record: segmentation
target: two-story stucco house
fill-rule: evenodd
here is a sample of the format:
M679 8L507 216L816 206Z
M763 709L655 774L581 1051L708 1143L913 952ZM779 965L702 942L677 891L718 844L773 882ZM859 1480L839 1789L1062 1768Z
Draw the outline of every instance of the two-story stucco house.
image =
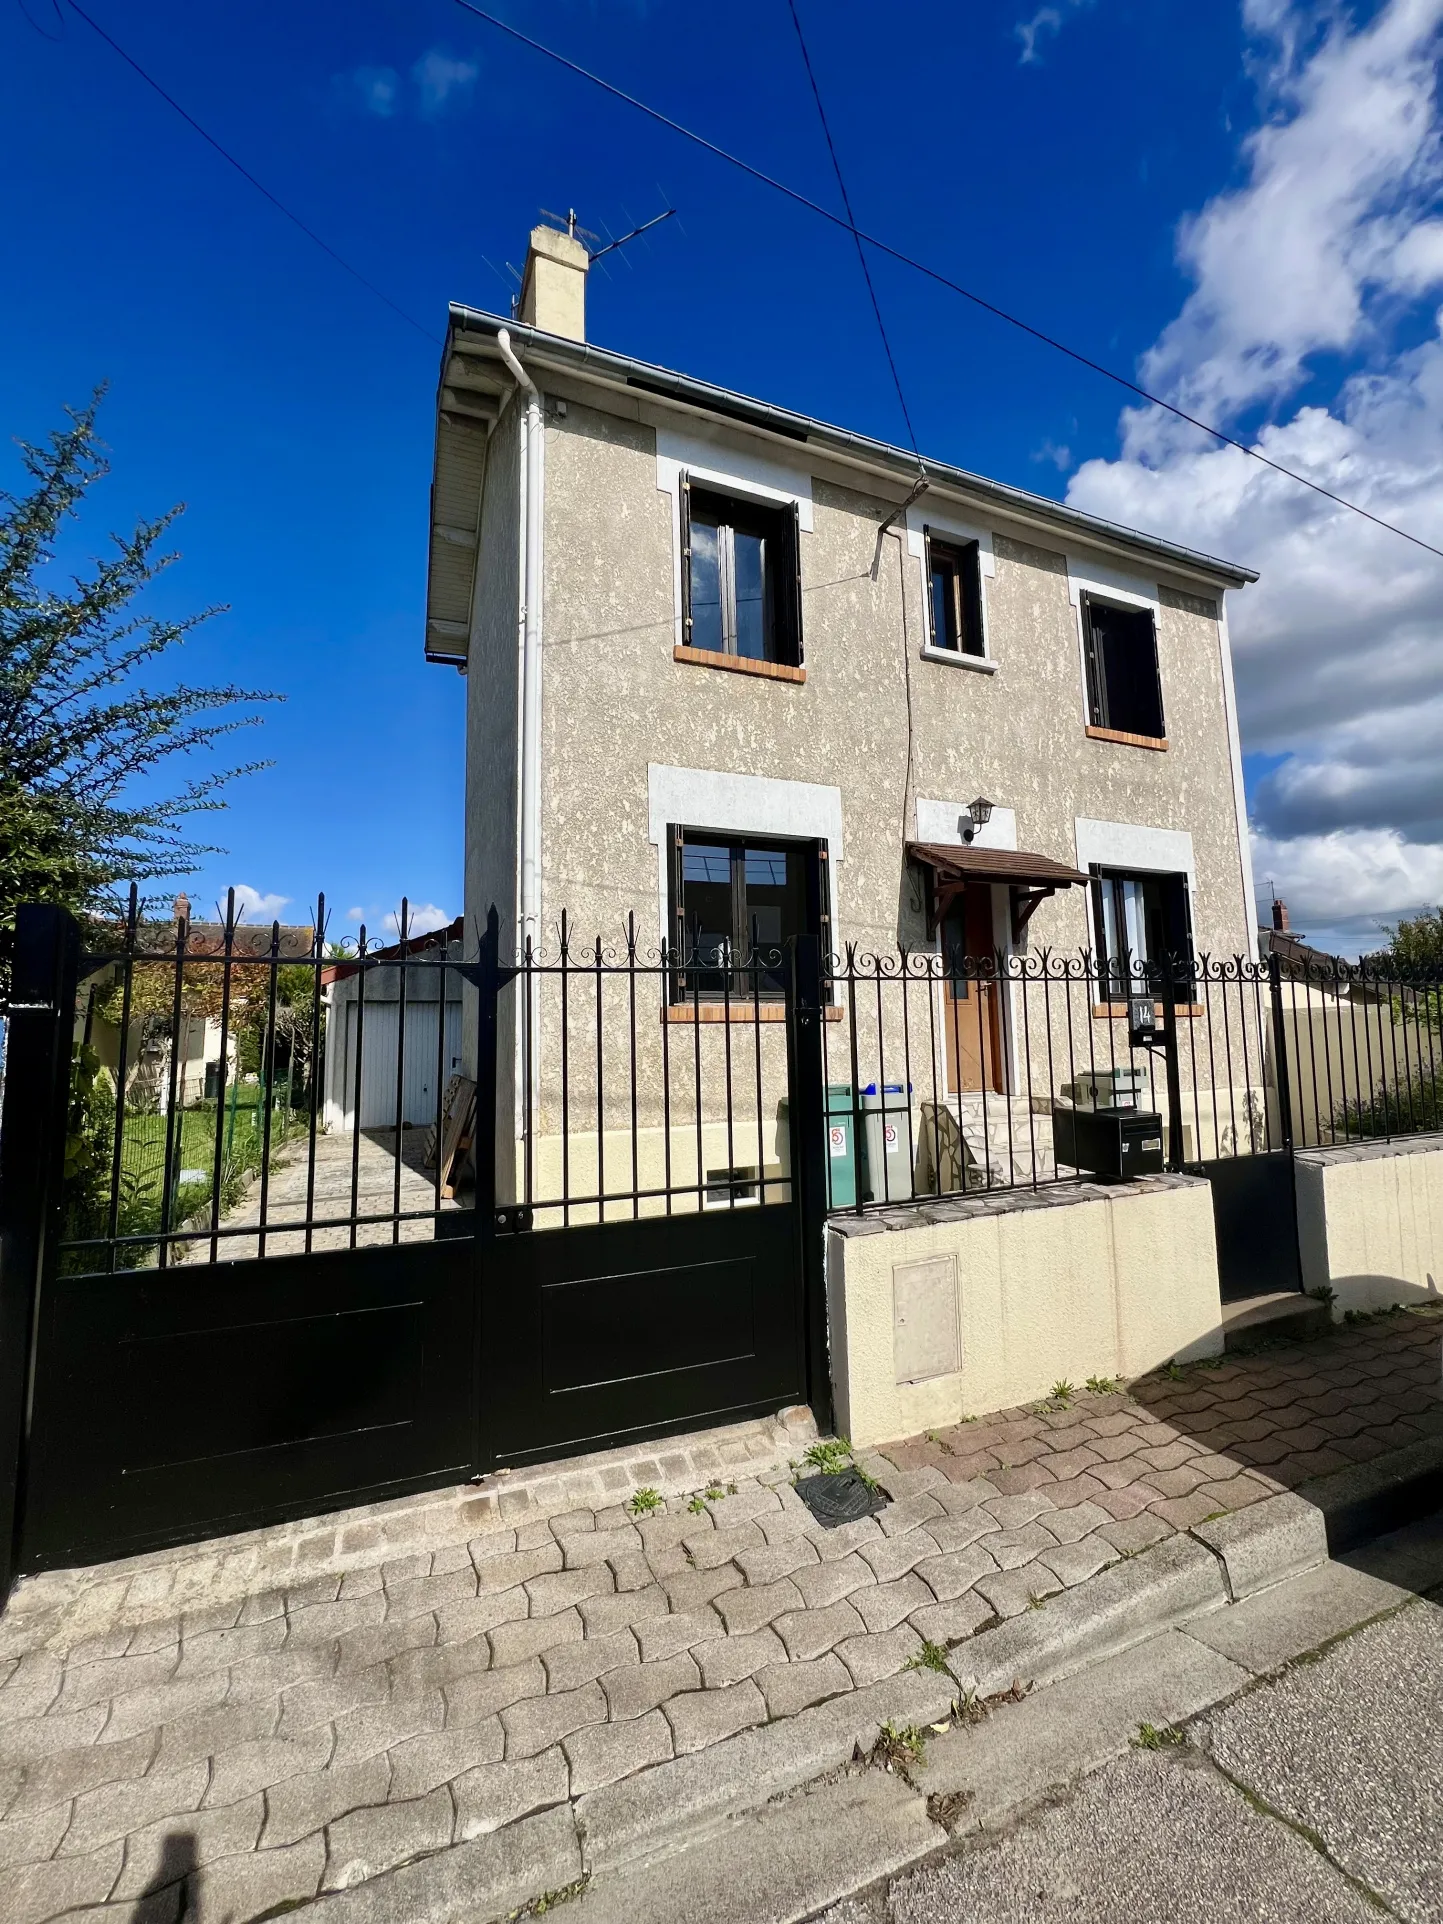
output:
M467 677L466 906L468 930L498 904L507 943L554 942L557 917L611 940L631 912L645 944L695 945L716 959L811 929L832 949L883 951L961 941L969 954L1089 947L1101 957L1254 953L1255 923L1225 593L1256 578L1241 568L960 470L866 437L588 343L584 323L587 251L566 233L535 229L516 321L452 306L438 397L426 650ZM1020 1019L999 987L983 1020L959 1028L952 1091L1014 1088Z

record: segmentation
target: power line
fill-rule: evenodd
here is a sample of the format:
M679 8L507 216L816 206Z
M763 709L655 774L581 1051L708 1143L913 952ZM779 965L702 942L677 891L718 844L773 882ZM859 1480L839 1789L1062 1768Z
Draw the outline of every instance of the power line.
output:
M797 36L803 62L819 117L874 315L911 445L923 474L925 468L868 263L862 239L856 227L851 203L803 32L795 0L788 0L788 6Z
M66 0L73 11L157 94L216 152L262 196L334 262L409 325L434 345L439 345L439 338L395 302L325 241L253 174L211 134L128 52L74 0Z
M729 151L470 0L454 0L459 7L748 176L919 273L1141 399L1352 513L1443 560L1443 550L1377 515L1153 393L983 297L937 269L908 254Z

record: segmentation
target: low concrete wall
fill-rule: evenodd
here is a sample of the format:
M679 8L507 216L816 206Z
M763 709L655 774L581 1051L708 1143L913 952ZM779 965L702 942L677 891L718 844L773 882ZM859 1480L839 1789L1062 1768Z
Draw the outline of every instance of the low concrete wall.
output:
M1298 1220L1304 1287L1311 1290L1331 1288L1335 1320L1350 1310L1365 1311L1438 1299L1443 1292L1443 1135L1432 1134L1409 1139L1299 1152L1296 1161Z
M1044 1397L1059 1379L1081 1386L1091 1376L1131 1378L1167 1361L1221 1353L1223 1342L1211 1196L1207 1181L1172 1174L1118 1187L1081 1183L831 1219L828 1237L828 1301L833 1383L839 1428L860 1448Z

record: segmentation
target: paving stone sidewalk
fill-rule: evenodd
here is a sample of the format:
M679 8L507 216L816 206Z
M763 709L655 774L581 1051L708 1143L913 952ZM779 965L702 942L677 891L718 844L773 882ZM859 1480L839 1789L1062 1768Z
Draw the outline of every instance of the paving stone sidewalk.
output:
M1438 1357L1443 1314L1395 1314L1312 1342L1149 1378L1131 1391L1094 1390L892 1446L863 1460L894 1498L878 1516L826 1532L804 1510L785 1462L665 1499L659 1512L639 1514L623 1501L492 1526L381 1561L360 1548L341 1567L179 1610L168 1600L162 1559L77 1577L66 1606L36 1607L50 1578L22 1587L0 1627L0 1914L11 1924L80 1917L112 1924L241 1923L461 1842L772 1720L899 1675L931 1644L950 1646L953 1670L965 1677L970 1637L1170 1534L1336 1466L1443 1433ZM109 1595L106 1628L85 1599Z

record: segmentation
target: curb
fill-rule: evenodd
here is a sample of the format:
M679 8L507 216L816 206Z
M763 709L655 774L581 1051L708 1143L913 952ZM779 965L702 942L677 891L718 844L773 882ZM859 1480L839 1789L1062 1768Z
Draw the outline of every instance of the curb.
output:
M1442 1441L1416 1446L1259 1503L1174 1536L970 1640L954 1652L957 1675L912 1670L661 1764L473 1840L314 1899L293 1914L309 1924L487 1924L544 1892L558 1892L585 1874L628 1872L701 1845L732 1822L849 1764L877 1741L883 1722L925 1725L948 1717L960 1688L986 1698L1008 1690L1016 1679L1044 1686L1315 1568L1334 1555L1443 1503Z
M1317 1505L1294 1493L1280 1493L1247 1508L1193 1526L1191 1534L1221 1559L1231 1599L1235 1602L1314 1567L1329 1558L1329 1542L1325 1519Z
M1297 1494L1320 1511L1325 1525L1328 1553L1336 1557L1443 1508L1443 1438L1425 1440L1367 1462L1300 1485Z

